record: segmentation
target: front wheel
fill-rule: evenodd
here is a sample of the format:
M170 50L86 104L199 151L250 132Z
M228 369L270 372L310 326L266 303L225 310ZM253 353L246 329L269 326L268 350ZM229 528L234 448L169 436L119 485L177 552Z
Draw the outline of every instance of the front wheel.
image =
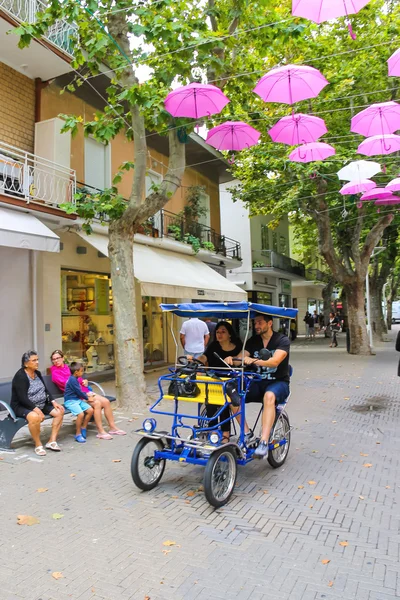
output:
M161 441L143 437L139 441L134 450L131 462L131 473L133 481L138 488L144 491L148 491L157 486L162 477L165 467L165 459L156 459L154 455L156 451L161 451L165 448Z
M211 454L206 465L204 476L204 493L207 500L211 505L217 508L226 504L231 496L236 482L237 473L236 452L231 448L224 448L222 447Z
M268 463L274 468L278 468L283 465L288 455L290 444L290 425L288 417L285 413L281 413L278 417L274 425L271 436L271 442L277 443L286 438L286 443L273 449L268 451Z

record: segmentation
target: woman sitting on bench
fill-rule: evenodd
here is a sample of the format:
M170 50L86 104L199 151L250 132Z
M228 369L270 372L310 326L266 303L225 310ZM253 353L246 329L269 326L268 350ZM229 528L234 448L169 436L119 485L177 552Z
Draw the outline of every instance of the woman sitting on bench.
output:
M57 436L63 420L64 410L63 406L57 403L55 400L51 401L40 371L38 371L38 365L39 359L36 351L31 350L23 354L21 362L22 366L15 375L12 381L12 391L11 406L17 417L25 418L28 422L28 426L35 445L35 453L39 456L45 456L46 452L40 440L40 424L48 414L53 417L53 421L51 435L49 441L46 445L47 450L48 449L59 453L60 449L57 443Z

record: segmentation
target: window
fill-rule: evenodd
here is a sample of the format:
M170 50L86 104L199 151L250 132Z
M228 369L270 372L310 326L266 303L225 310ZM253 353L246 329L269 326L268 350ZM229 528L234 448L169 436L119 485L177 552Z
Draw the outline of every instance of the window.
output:
M281 254L287 256L287 242L286 237L281 235L279 241L279 250Z
M87 137L84 142L85 184L100 190L104 190L111 185L111 150L110 146L97 141L91 137Z
M278 252L278 235L276 231L273 231L272 234L272 249L274 252Z
M269 240L269 230L268 225L263 224L265 225L261 225L261 249L264 250L268 250L270 249Z

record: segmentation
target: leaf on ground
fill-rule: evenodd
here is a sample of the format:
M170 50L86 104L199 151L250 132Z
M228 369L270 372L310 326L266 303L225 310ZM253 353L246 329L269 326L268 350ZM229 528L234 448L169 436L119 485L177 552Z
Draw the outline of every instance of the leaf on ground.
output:
M176 544L176 542L171 540L167 540L163 542L163 546L168 546L166 547L175 546Z
M309 485L315 485L316 483L316 481L310 480L307 482Z
M335 446L337 445L332 443L331 446Z
M370 455L366 453L360 453L360 456L367 457Z
M48 488L38 488L36 491L39 493L43 493L48 491Z
M178 496L171 496L171 499L177 499L180 497Z
M0 456L0 461L3 461L5 459L1 457Z
M344 400L350 400L350 397L344 397Z
M339 463L343 463L343 460L341 459L340 458Z
M332 587L334 582L333 581L329 581L328 583L328 587Z
M58 520L64 517L64 515L59 513L53 513L52 516L53 519Z
M94 595L95 591L95 588L93 587L92 586L91 591Z
M392 487L390 486L385 486L385 489L389 489Z
M324 565L326 565L330 563L332 561L329 559L324 559L320 562Z
M317 453L320 451L316 450L312 450L312 453Z
M317 495L313 497L315 498L314 499L316 500L320 500L324 497Z
M263 494L268 494L269 493L268 490L263 490Z
M333 425L334 424L338 422L335 420L332 421Z
M364 500L365 499L363 495L362 497L360 494L359 499Z
M144 600L151 600L150 597L151 596L146 596L145 595Z
M339 545L343 547L347 547L349 545L348 541L343 541L338 543L340 544Z
M194 491L189 491L185 494L189 497L193 497L194 496L196 492Z
M363 467L369 468L373 466L371 463L367 463L363 464Z
M343 457L347 457L347 454L341 454L342 459Z
M33 516L25 515L18 515L17 518L17 524L20 525L26 525L31 526L40 523L39 519Z
M76 474L72 473L71 472L70 477L76 477Z
M300 485L299 484L298 489L304 489L304 485Z
M166 549L162 550L163 554L166 555L172 551L170 550L164 550Z
M336 493L335 492L334 497L338 497L339 495L340 494Z
M381 442L379 441L377 441L376 444L381 444Z
M64 577L62 573L63 572L53 572L52 575L53 578L57 580L62 578Z
M112 461L113 463L117 463L121 462L121 459L113 459Z

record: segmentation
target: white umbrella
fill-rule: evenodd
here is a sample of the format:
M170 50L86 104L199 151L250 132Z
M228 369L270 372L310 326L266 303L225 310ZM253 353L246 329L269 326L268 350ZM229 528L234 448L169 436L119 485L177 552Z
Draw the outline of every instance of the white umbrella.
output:
M355 161L349 164L340 170L337 174L338 178L342 180L351 181L360 181L364 179L368 179L372 177L381 171L381 167L378 163L370 161L362 160L358 160L360 161Z

